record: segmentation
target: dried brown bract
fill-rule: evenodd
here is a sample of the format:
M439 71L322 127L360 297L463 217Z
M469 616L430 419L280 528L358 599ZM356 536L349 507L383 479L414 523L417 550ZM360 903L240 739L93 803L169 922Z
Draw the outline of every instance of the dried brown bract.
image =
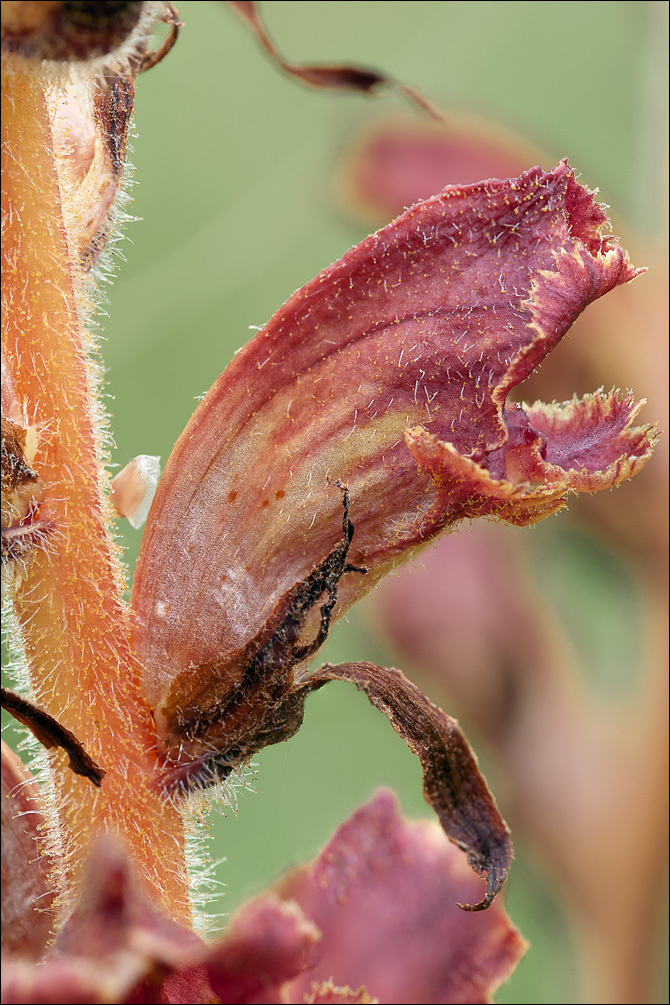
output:
M282 57L262 22L257 4L251 0L229 0L229 6L233 8L254 33L265 51L281 70L304 84L321 89L356 91L368 94L372 94L385 87L393 88L431 118L442 121L444 117L441 112L416 90L393 79L387 75L371 69L349 65L312 65L291 63Z
M27 58L57 61L86 60L106 55L120 47L139 26L148 5L140 0L118 0L114 2L64 2L60 0L49 2L6 2L2 4L2 43L5 51L16 52Z
M355 528L349 517L349 492L337 483L343 492L342 538L304 580L294 585L279 601L261 630L247 645L218 662L186 670L176 677L167 696L154 711L165 768L161 783L167 790L188 791L204 788L223 778L263 747L290 738L302 724L302 702L293 691L296 681L295 669L316 653L327 637L332 612L337 602L337 586L343 575L350 572L365 574L366 570L350 564L347 559ZM313 620L310 616L323 596L318 625L309 638Z
M99 787L106 772L88 754L76 736L56 719L33 703L6 688L2 687L2 707L31 731L41 744L47 749L59 747L65 750L68 755L70 768L74 773L89 779L95 786Z
M48 522L39 518L39 510L44 494L44 486L36 471L31 466L37 443L37 437L35 428L24 427L4 416L1 421L2 440L1 455L1 475L2 501L1 505L2 527L1 557L3 566L25 559L35 546L44 542L49 526Z

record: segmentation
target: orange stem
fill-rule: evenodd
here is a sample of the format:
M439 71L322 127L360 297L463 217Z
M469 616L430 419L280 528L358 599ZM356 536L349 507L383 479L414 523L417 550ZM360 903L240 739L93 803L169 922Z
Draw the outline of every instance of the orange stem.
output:
M38 72L10 58L2 71L3 195L3 347L15 384L18 403L38 431L39 443L33 465L46 486L40 515L53 525L44 548L37 550L16 590L15 606L36 700L71 730L107 772L100 790L68 769L66 756L59 751L51 759L63 851L66 903L76 895L82 866L92 840L102 831L117 834L124 842L151 895L168 908L172 917L189 924L191 917L182 817L150 788L155 755L153 720L140 694L140 668L131 646L131 619L120 595L125 585L117 548L109 536L97 415L95 374L86 354L88 339L78 319L75 268L69 258L44 88Z

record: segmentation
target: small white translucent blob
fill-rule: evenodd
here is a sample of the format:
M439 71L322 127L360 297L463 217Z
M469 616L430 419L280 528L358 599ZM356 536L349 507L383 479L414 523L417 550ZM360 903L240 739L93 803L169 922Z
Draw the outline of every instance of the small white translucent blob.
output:
M138 455L125 466L114 478L111 483L110 498L118 514L127 518L134 529L138 529L144 524L154 497L160 476L160 457L147 455Z

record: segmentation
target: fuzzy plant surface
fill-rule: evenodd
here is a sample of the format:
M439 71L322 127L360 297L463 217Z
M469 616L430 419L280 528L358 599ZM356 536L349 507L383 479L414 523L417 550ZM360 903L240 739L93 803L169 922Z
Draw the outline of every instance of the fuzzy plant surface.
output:
M2 536L3 588L13 646L26 670L22 694L3 689L3 704L47 750L41 788L10 750L3 759L3 816L10 867L3 869L7 1002L252 1002L487 1001L524 952L524 943L497 900L514 856L510 834L458 722L431 702L400 670L365 661L311 666L333 623L392 569L462 521L482 517L525 527L561 510L573 493L611 489L644 468L655 442L654 427L634 424L641 404L629 393L602 390L558 404L512 402L510 395L553 350L588 304L640 275L611 234L604 209L562 160L552 171L531 166L516 177L452 186L409 208L298 290L238 353L204 397L176 444L159 479L152 458L137 458L110 485L106 469L111 435L101 402L103 377L90 325L96 309L95 282L122 210L122 180L137 77L168 54L182 25L171 3L3 4L3 317ZM291 738L301 726L307 696L333 680L354 683L386 717L422 764L424 793L438 820L414 825L402 820L391 795L383 791L342 825L318 857L239 910L220 941L206 944L196 934L187 852L193 803L235 777L262 748ZM372 91L395 84L382 74L347 66L315 67L288 63L280 57L251 2L231 4L283 71L314 87ZM119 512L146 524L130 596L112 527ZM398 88L423 114L440 115L412 89ZM167 40L154 49L151 31L162 20Z

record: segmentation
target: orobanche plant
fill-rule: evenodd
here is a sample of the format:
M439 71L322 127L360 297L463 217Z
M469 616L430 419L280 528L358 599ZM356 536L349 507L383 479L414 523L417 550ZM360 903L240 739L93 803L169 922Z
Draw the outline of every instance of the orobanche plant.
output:
M48 781L40 789L9 750L3 760L3 819L11 868L4 870L7 970L5 1001L333 1002L486 1000L522 954L524 943L495 901L513 858L509 833L459 726L398 670L361 662L309 668L332 623L393 567L460 521L484 515L525 526L561 509L572 492L608 489L641 470L652 450L653 429L632 425L639 408L630 394L603 391L561 404L511 404L507 397L554 348L587 304L639 274L608 233L605 213L564 161L550 172L534 167L517 178L447 188L372 235L296 293L235 357L202 401L172 452L149 510L129 605L119 551L109 531L114 515L106 469L109 435L99 397L102 382L87 324L95 308L94 280L107 240L120 219L119 196L136 76L166 55L181 26L173 6L160 3L3 3L3 308L2 553L8 620L27 672L26 693L3 692L4 703L49 750ZM343 824L319 857L240 910L221 942L209 946L194 935L184 817L191 802L241 769L261 747L290 738L301 725L306 695L332 680L349 680L365 693L422 761L425 794L441 825L404 823L385 792ZM389 82L380 75L348 67L299 67L282 62L249 2L233 6L285 70L313 85L371 89ZM139 522L151 499L152 464L138 459L114 481L113 502ZM158 51L148 51L155 20L169 24L168 39ZM348 941L366 947L363 971L342 947ZM425 111L434 111L418 95L401 87Z

